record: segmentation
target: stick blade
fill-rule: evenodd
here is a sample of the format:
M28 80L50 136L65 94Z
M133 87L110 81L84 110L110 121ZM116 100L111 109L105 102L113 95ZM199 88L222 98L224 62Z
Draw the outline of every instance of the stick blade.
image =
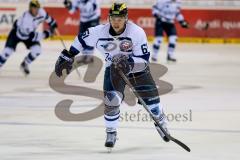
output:
M172 137L170 137L170 141L171 140L183 148L187 151L190 152L191 150L189 147L177 139L176 139Z

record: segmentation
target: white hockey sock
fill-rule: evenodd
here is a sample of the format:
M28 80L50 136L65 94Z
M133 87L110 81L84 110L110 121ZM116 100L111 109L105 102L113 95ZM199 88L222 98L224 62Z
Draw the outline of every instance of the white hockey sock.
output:
M171 57L174 57L174 53L176 45L177 36L170 36L169 39L168 51L168 55Z
M168 49L168 54L170 57L174 57L175 45L176 44L169 44Z
M25 57L24 62L28 64L30 64L40 55L41 51L41 47L39 45L35 45L31 47L30 50L31 52Z
M108 132L112 132L116 131L116 130L118 126L119 121L120 113L117 114L113 116L109 116L105 114L104 116L105 122L106 131Z
M160 44L161 46L162 40L164 38L160 37L156 37L153 45L153 53L152 57L157 59L158 53L160 49Z

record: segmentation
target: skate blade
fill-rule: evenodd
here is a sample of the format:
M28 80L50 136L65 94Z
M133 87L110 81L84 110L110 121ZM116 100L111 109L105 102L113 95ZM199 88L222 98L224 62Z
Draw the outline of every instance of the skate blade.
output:
M29 73L26 73L24 70L24 68L20 67L20 71L23 73L24 77L28 77Z
M178 62L176 61L167 60L167 64L176 64Z
M113 148L111 147L105 147L107 148L107 152L110 153L112 152Z

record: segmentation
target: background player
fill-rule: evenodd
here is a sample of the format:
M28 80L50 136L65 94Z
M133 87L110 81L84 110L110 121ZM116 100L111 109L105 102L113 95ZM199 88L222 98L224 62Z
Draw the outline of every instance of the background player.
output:
M114 3L111 8L109 14L109 23L90 28L83 34L79 34L75 39L69 51L63 50L56 62L55 71L58 77L62 76L62 72L65 68L69 74L75 57L80 51L83 51L86 47L96 46L105 57L106 65L104 79L104 95L105 107L104 114L107 137L106 139L105 146L110 148L114 146L116 140L117 130L119 120L120 112L119 108L124 96L125 83L118 73L118 70L122 70L129 79L141 96L153 114L158 118L160 123L167 132L166 120L160 100L156 85L152 78L148 65L149 61L150 52L148 51L147 38L144 30L135 24L128 21L128 11L125 3ZM165 141L169 141L163 133L156 127L159 133Z
M157 0L157 2L153 7L152 12L153 14L156 19L155 26L155 40L153 46L153 50L152 61L157 61L158 54L160 47L161 44L163 40L163 33L164 31L167 35L168 39L168 43L167 60L170 61L176 62L176 58L174 58L174 52L176 45L177 37L177 33L175 25L175 19L177 19L177 20L183 28L189 28L189 24L185 21L180 9L181 5L179 0Z
M80 22L79 33L84 33L89 27L93 27L99 25L100 21L100 16L101 12L100 5L98 1L99 0L64 0L64 4L65 6L69 11L72 14L79 9L80 11ZM91 62L93 61L93 57L91 55L93 54L94 50L94 48L87 48L82 52L87 56L83 56L82 62L86 63Z
M27 48L31 51L30 52L24 59L20 67L26 76L30 73L29 66L41 53L41 49L40 42L43 39L47 38L53 34L55 28L57 28L57 24L55 20L47 14L45 10L41 8L40 4L38 0L31 0L29 4L29 10L24 12L20 18L16 20L14 24L12 29L9 34L4 48L0 56L0 67L4 66L3 65L16 49L16 47L19 42L23 42ZM47 30L46 30L41 33L40 32L36 32L37 27L44 21L47 22L51 29Z

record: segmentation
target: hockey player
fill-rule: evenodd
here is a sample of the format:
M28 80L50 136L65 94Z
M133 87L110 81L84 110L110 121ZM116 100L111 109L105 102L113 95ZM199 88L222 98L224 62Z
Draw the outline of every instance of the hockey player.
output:
M189 26L187 22L185 21L180 9L181 5L179 0L157 0L157 2L153 7L152 13L156 19L155 28L155 40L153 46L153 50L152 61L157 61L158 52L160 48L160 46L163 40L163 32L166 32L168 39L169 45L168 43L167 60L169 61L176 62L176 58L174 58L174 51L176 46L177 34L176 28L174 23L176 18L177 20L183 28L188 28Z
M84 33L88 28L93 27L99 25L100 21L100 16L101 12L100 5L98 1L99 0L64 0L64 4L65 6L69 11L72 15L78 8L80 11L80 24L79 33ZM81 60L83 63L88 63L93 61L93 57L91 55L93 54L94 50L94 48L88 48L90 49L85 49L83 52L83 54L87 55Z
M31 0L29 4L29 10L24 12L20 18L16 20L14 24L12 29L9 34L6 42L5 47L0 55L0 67L4 66L3 65L16 49L16 47L19 42L23 42L27 48L31 51L30 52L24 59L20 66L20 68L26 76L30 73L29 66L41 53L41 49L40 42L43 39L47 38L52 35L57 25L56 21L46 13L46 12L43 8L42 9L38 0ZM45 22L43 21L47 22L50 27L50 29L46 30L41 33L40 32L36 32L36 30L40 23Z
M63 50L58 59L55 66L55 72L58 77L62 76L62 71L66 69L66 70L69 75L75 57L80 52L87 48L90 48L94 46L102 53L105 58L106 64L104 79L104 97L105 107L104 114L107 138L104 146L112 148L115 144L120 113L120 108L119 108L124 96L124 89L126 84L119 74L120 69L129 79L141 96L143 94L139 92L145 91L143 98L146 103L153 114L158 118L164 129L168 132L167 127L166 120L156 86L150 73L149 66L148 68L150 53L148 49L146 34L143 29L128 20L128 11L125 3L114 3L109 12L109 23L90 28L84 33L77 36L71 46L69 51ZM165 141L169 141L166 136L162 133L158 127L156 127L158 132Z

